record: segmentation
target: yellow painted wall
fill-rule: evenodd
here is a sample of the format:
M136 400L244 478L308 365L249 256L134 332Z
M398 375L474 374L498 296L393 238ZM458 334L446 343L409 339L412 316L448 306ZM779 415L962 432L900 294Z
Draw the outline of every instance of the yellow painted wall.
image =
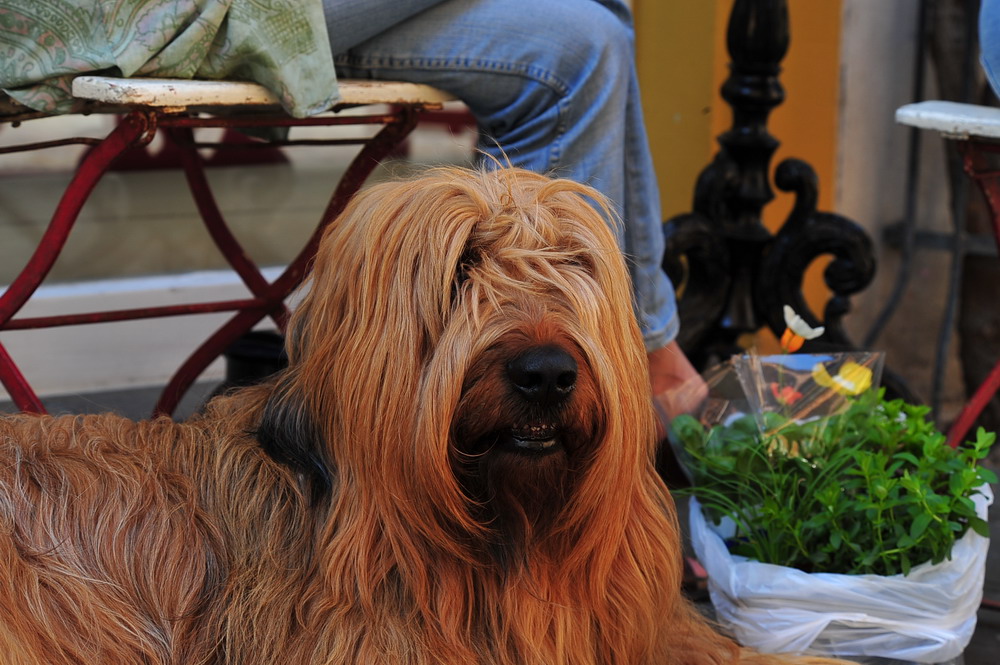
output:
M638 68L648 131L661 190L664 218L690 210L695 178L718 148L715 138L731 126L731 111L718 92L728 73L729 56L725 46L725 33L733 0L676 1L634 0ZM791 41L780 78L786 93L786 100L770 115L769 131L782 143L772 160L772 170L785 157L798 157L812 164L820 181L819 209L832 210L834 200L840 73L840 36L842 0L788 0ZM809 272L805 297L819 315L828 296L820 275L827 262L818 260ZM776 191L777 198L764 211L765 224L773 230L781 226L792 206L792 196Z
M718 96L712 40L715 33L715 3L711 0L686 0L677 2L658 0L634 0L633 5L635 14L637 59L645 120L658 176L664 219L691 210L694 179L711 158L714 151L712 110Z

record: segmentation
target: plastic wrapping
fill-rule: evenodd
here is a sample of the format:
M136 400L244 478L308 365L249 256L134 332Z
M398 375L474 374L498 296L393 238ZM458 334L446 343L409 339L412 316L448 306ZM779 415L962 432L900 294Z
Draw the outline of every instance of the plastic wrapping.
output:
M742 416L753 415L761 437L773 434L772 425L776 420L768 416L776 416L780 422L810 422L844 411L849 405L849 398L879 384L885 356L880 352L845 352L822 354L796 354L765 356L749 354L737 356L708 370L701 377L707 389L707 397L698 403L696 410L688 414L707 428L717 425L731 423ZM674 455L691 484L697 483L688 466L690 456L672 429L667 435ZM808 449L811 442L802 440L803 445ZM691 390L685 384L678 390Z
M730 363L746 399L748 412L755 415L762 435L766 435L769 431L763 417L765 413L778 414L787 420L804 421L841 412L847 408L849 396L857 395L880 383L884 359L884 353L852 351L824 354L789 354L762 356L748 354L731 357Z
M914 567L907 576L845 575L826 573L806 573L794 568L766 564L730 554L725 544L727 521L716 527L705 520L699 503L693 497L690 503L690 538L698 559L709 574L708 587L720 623L742 644L770 653L786 652L820 656L885 658L918 663L943 663L959 657L972 637L982 593L989 540L970 530L954 544L951 558L935 565L925 563ZM972 499L981 518L985 519L994 495L987 484Z

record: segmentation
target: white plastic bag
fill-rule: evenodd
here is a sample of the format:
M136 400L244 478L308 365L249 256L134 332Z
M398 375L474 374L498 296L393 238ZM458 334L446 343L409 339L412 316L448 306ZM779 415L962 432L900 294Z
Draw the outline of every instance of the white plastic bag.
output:
M846 575L827 573L806 573L797 569L762 563L729 553L719 532L727 525L713 526L704 517L699 503L692 497L690 504L690 530L693 549L708 574L708 589L720 623L742 644L771 654L780 652L843 657L881 657L921 663L942 663L961 655L973 635L982 594L989 540L970 530L953 546L951 559L932 566L929 562L913 567L908 576ZM979 516L985 519L994 495L987 484L973 497Z

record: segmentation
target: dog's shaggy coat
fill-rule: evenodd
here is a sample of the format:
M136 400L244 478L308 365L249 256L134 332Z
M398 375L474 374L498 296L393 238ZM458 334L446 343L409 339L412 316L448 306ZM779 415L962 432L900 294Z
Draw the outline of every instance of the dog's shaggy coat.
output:
M96 664L487 664L494 665L771 663L780 659L744 651L712 630L681 596L680 538L672 500L653 468L654 429L644 352L633 314L628 277L598 193L580 185L511 169L484 172L444 169L414 180L375 186L358 195L322 240L307 292L287 331L290 367L270 383L218 398L190 422L133 422L111 415L70 417L13 416L0 420L0 662L13 665ZM554 381L540 393L516 369L552 368Z

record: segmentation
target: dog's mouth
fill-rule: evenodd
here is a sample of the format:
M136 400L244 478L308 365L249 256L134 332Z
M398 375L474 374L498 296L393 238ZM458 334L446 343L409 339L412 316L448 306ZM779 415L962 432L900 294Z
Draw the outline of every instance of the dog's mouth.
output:
M538 423L525 424L512 427L505 438L506 448L519 452L533 454L547 454L561 449L561 428L555 423Z

